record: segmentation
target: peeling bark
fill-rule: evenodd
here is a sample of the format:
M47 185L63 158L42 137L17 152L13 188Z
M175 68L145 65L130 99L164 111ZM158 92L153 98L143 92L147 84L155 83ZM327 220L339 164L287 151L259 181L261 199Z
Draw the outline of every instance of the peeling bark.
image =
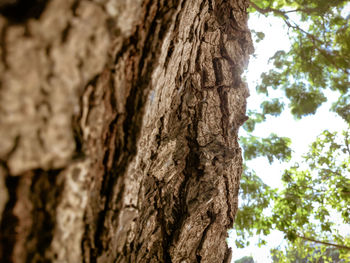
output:
M241 150L237 141L238 130L245 120L246 97L250 94L240 76L253 49L247 24L247 0L174 0L170 1L152 0L115 1L111 0L36 0L31 2L31 9L21 10L26 1L5 1L0 4L0 219L0 262L230 262L230 250L226 245L227 230L232 227L237 209L237 199L242 165Z

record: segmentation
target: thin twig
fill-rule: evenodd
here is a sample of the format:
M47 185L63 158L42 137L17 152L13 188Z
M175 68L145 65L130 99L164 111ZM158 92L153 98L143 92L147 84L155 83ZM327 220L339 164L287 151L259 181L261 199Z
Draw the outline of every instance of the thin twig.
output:
M346 132L345 133L345 143L347 151L349 155L350 158L350 154L349 139L349 135L348 131Z

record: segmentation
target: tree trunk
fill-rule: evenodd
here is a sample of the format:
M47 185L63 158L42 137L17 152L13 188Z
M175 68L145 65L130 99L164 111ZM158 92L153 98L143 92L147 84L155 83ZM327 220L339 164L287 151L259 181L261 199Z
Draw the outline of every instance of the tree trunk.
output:
M249 31L247 27L247 1L243 0L157 0L13 0L0 2L0 75L0 219L1 223L0 262L230 262L230 251L226 245L227 229L232 227L237 209L237 199L242 162L240 148L237 141L237 131L245 120L245 108L248 91L240 76L252 49Z

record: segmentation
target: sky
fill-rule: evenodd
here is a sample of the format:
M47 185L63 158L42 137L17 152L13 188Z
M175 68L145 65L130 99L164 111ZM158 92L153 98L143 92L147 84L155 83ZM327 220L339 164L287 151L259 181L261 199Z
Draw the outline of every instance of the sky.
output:
M330 105L336 98L335 94L330 93L326 94L328 102L321 106L315 115L305 117L300 120L295 120L291 114L287 111L283 112L280 117L269 117L266 122L256 125L254 135L265 137L273 132L280 136L290 137L292 141L293 158L289 164L285 164L275 161L271 166L266 159L261 157L247 163L248 167L253 167L257 174L264 182L272 187L279 187L282 185L281 180L282 171L296 161L301 160L301 156L307 152L308 147L323 130L327 129L331 131L342 130L347 127L344 121L334 113L329 112ZM246 74L246 77L251 94L248 100L248 109L258 109L262 100L255 92L255 87L259 79L262 72L266 72L274 66L268 63L268 59L278 50L284 50L288 51L290 44L284 24L280 19L273 17L267 18L261 15L251 14L248 24L251 30L260 31L265 33L265 38L260 42L255 44L255 57L251 56ZM234 243L234 238L235 231L229 231L229 237L228 242L233 251L232 256L232 262L245 256L252 255L256 263L267 263L272 262L270 255L270 249L283 243L283 235L276 231L267 238L268 245L260 248L254 245L248 247L243 249L236 249ZM251 244L257 244L258 237L251 239ZM244 134L243 128L240 134Z

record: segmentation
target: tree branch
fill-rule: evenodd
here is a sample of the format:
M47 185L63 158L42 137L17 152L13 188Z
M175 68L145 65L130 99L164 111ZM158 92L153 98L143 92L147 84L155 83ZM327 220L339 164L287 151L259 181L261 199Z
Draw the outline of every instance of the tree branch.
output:
M343 245L336 244L325 241L322 241L307 237L306 237L302 235L297 235L297 237L302 239L316 243L325 245L330 246L331 246L341 249L350 250L350 247Z

